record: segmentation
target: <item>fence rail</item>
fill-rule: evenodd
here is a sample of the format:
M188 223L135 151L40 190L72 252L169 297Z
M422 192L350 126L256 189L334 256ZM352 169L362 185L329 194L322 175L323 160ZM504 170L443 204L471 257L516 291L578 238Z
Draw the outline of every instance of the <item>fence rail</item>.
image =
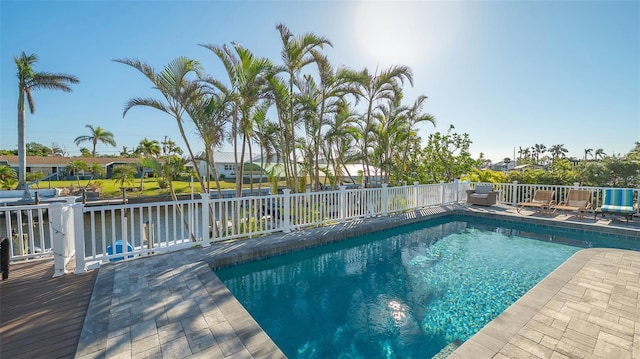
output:
M376 216L380 216L437 205L466 201L466 192L480 183L455 182L424 185L416 184L410 186L352 189L342 187L338 190L307 193L292 193L286 189L279 195L272 195L213 199L207 194L202 194L201 198L181 201L97 206L86 206L70 198L66 203L53 203L36 205L0 207L0 235L11 239L11 261L23 260L39 257L55 257L56 275L63 274L65 265L73 257L76 261L76 272L86 271L86 267L109 261L122 260L193 246L207 246L218 241L282 232ZM556 202L562 201L571 188L589 189L592 194L592 203L597 206L602 202L604 187L532 185L514 183L493 184L500 203L513 206L531 197L538 188L556 190ZM640 190L635 189L637 199Z

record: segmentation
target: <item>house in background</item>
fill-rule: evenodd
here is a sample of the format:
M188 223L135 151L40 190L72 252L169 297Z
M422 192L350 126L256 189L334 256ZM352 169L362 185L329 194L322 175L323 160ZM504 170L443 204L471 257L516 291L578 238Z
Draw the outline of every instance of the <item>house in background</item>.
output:
M213 157L219 178L236 178L236 157L233 152L214 152ZM245 177L249 177L249 169L253 167L253 179L266 178L266 173L260 169L260 162L261 158L260 154L254 154L251 159L247 152L245 155L244 169ZM196 160L200 173L204 176L207 172L207 166L205 161L201 160ZM209 173L212 178L215 174L214 168L209 168ZM237 154L238 162L240 159L241 155ZM187 167L192 166L188 162Z
M62 180L70 177L66 168L70 162L80 160L90 165L96 163L102 166L105 171L104 178L109 179L112 175L113 168L118 165L131 164L137 164L140 159L134 158L98 157L71 157L49 156L26 156L26 173L41 173L47 176L55 173L55 180ZM0 165L6 165L14 169L17 173L19 170L18 156L0 156ZM91 176L89 172L81 174L81 178L84 176ZM138 170L138 177L141 173L140 167Z

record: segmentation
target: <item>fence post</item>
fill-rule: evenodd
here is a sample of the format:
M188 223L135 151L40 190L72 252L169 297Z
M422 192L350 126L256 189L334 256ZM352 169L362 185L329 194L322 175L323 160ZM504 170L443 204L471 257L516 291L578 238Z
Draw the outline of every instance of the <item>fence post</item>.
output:
M456 178L453 183L453 188L455 195L455 203L459 203L459 180L460 179Z
M442 179L440 182L441 188L441 204L445 204L445 195L446 197L445 183Z
M67 249L67 245L65 237L66 236L71 234L66 231L65 221L63 219L63 203L56 202L50 204L48 209L49 221L52 231L51 245L54 256L54 272L53 277L57 277L65 274L65 260Z
M74 228L74 232L73 239L75 242L75 252L76 268L74 273L77 274L84 273L86 270L85 255L85 243L84 220L84 204L80 203L78 204L73 204L71 207L72 213L72 223Z
M419 201L419 197L418 188L419 182L415 181L413 182L414 200L414 209L417 210L420 206Z
M518 181L513 181L512 184L512 206L516 206L518 202L517 200L518 186Z
M213 227L210 223L210 211L211 207L210 205L211 201L209 193L200 193L201 199L202 213L201 224L202 242L202 246L205 247L209 246L209 241L211 238L210 234L212 233L212 229Z
M346 190L346 186L342 185L340 186L339 187L339 202L340 218L340 222L342 223L346 221L347 215L347 201Z
M388 214L388 186L387 182L382 184L381 195L381 208L382 216L387 216Z
M291 223L290 219L291 213L291 195L290 197L291 190L286 188L284 189L283 190L284 213L283 224L283 232L288 234L291 230Z

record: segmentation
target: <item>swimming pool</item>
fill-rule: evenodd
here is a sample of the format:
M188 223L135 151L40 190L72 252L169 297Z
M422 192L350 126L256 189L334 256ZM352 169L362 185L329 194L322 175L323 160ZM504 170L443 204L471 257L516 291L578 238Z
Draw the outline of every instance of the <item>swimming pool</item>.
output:
M269 259L215 271L225 284L289 358L389 358L432 357L448 344L466 340L515 301L581 247L600 246L618 246L610 238L581 233L559 233L552 229L528 227L511 223L466 218L453 220L444 218L373 234Z

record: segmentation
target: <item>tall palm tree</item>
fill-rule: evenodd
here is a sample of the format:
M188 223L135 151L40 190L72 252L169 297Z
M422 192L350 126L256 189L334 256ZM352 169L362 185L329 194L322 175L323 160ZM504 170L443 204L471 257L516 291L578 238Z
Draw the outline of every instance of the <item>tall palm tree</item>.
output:
M600 148L595 150L594 157L596 160L600 158L601 159L605 157L606 155L606 154L602 148Z
M71 91L70 85L80 82L75 76L66 74L42 72L36 72L33 66L37 62L38 58L36 54L26 55L23 51L19 57L13 57L17 66L18 88L19 91L17 108L18 110L18 155L19 159L18 188L24 188L26 181L26 117L25 98L32 115L35 111L35 104L31 92L32 90L45 89L61 90L67 92Z
M295 107L296 97L294 93L296 80L299 76L300 71L306 66L317 61L320 56L318 49L322 49L325 45L333 46L327 38L311 33L296 36L283 24L278 24L276 27L280 34L282 45L281 56L283 64L280 70L286 74L286 79L272 78L272 85L276 99L276 106L278 113L279 124L281 128L281 141L287 175L294 182L289 184L295 192L298 182L297 175L296 135L295 131L298 118Z
M401 86L406 78L413 87L413 77L411 69L406 66L394 66L379 72L371 73L366 68L360 72L354 80L356 80L356 90L357 96L365 102L366 109L363 115L363 122L362 126L363 134L362 152L364 156L363 159L363 171L365 174L365 188L368 184L370 175L370 164L371 160L369 155L370 145L370 133L374 126L375 114L378 110L380 106L393 100L394 97L401 93Z
M310 133L309 136L312 140L312 145L311 152L314 157L313 162L313 174L315 185L315 189L319 191L320 157L321 144L323 140L322 129L335 120L339 105L346 94L353 94L353 88L349 86L352 80L352 71L345 68L334 69L326 56L317 53L316 60L320 80L318 86L310 86L313 91L310 93L315 96L316 109L317 113L315 116L304 116L305 120L310 119L316 120L305 127L314 129L316 133ZM315 81L312 81L310 76L305 76L306 82L312 85L315 85Z
M170 115L175 119L181 136L186 145L190 160L193 164L202 188L205 188L203 177L200 174L199 168L195 164L195 156L187 137L183 127L185 108L194 97L199 95L200 87L196 80L189 79L190 74L200 75L202 72L202 65L197 61L183 57L179 57L172 61L159 72L156 72L150 65L135 59L114 59L113 61L128 65L138 70L146 77L150 80L154 88L160 92L164 100L149 98L136 97L129 100L125 106L123 113L124 118L128 111L135 106L143 106L157 109Z
M96 146L98 142L116 147L116 142L114 139L114 134L111 132L105 130L99 126L95 128L91 125L85 125L85 127L89 129L91 134L89 135L78 136L74 141L75 144L78 145L83 142L92 142L92 148L91 157L95 157L96 153Z
M355 160L360 158L359 152L354 152L356 142L361 135L356 125L357 119L357 115L350 110L347 102L344 99L337 104L336 117L330 122L324 138L325 140L324 153L328 163L333 171L334 178L336 183L331 183L334 185L339 183L345 172L354 184L355 182L353 177L345 165L351 160Z
M407 169L408 169L406 165L410 147L413 143L408 138L412 136L417 136L417 131L415 127L418 123L427 122L435 126L436 120L434 116L423 112L424 104L428 96L420 95L414 102L412 106L408 108L406 115L407 123L406 132L406 139L403 153L399 170L402 173L406 173Z
M222 198L222 194L217 169L215 162L215 149L221 146L225 138L225 127L230 116L230 109L231 103L230 98L225 91L215 92L211 93L202 93L200 97L195 98L186 109L187 112L192 119L201 138L203 140L205 149L203 155L206 164L207 186L207 193L210 189L210 180L212 171L218 193L218 198ZM225 87L219 83L218 86Z
M255 114L259 110L261 101L266 100L268 92L267 81L268 75L273 72L274 66L269 59L254 56L251 51L237 43L232 43L231 46L200 45L210 50L219 58L226 70L231 86L231 92L234 103L232 114L237 131L233 131L234 150L237 155L238 135L240 138L240 160L236 159L236 164L238 168L236 179L236 195L241 196L246 151L248 147L250 157L252 156L251 139L254 126L252 120ZM215 86L219 85L219 81L209 81Z

